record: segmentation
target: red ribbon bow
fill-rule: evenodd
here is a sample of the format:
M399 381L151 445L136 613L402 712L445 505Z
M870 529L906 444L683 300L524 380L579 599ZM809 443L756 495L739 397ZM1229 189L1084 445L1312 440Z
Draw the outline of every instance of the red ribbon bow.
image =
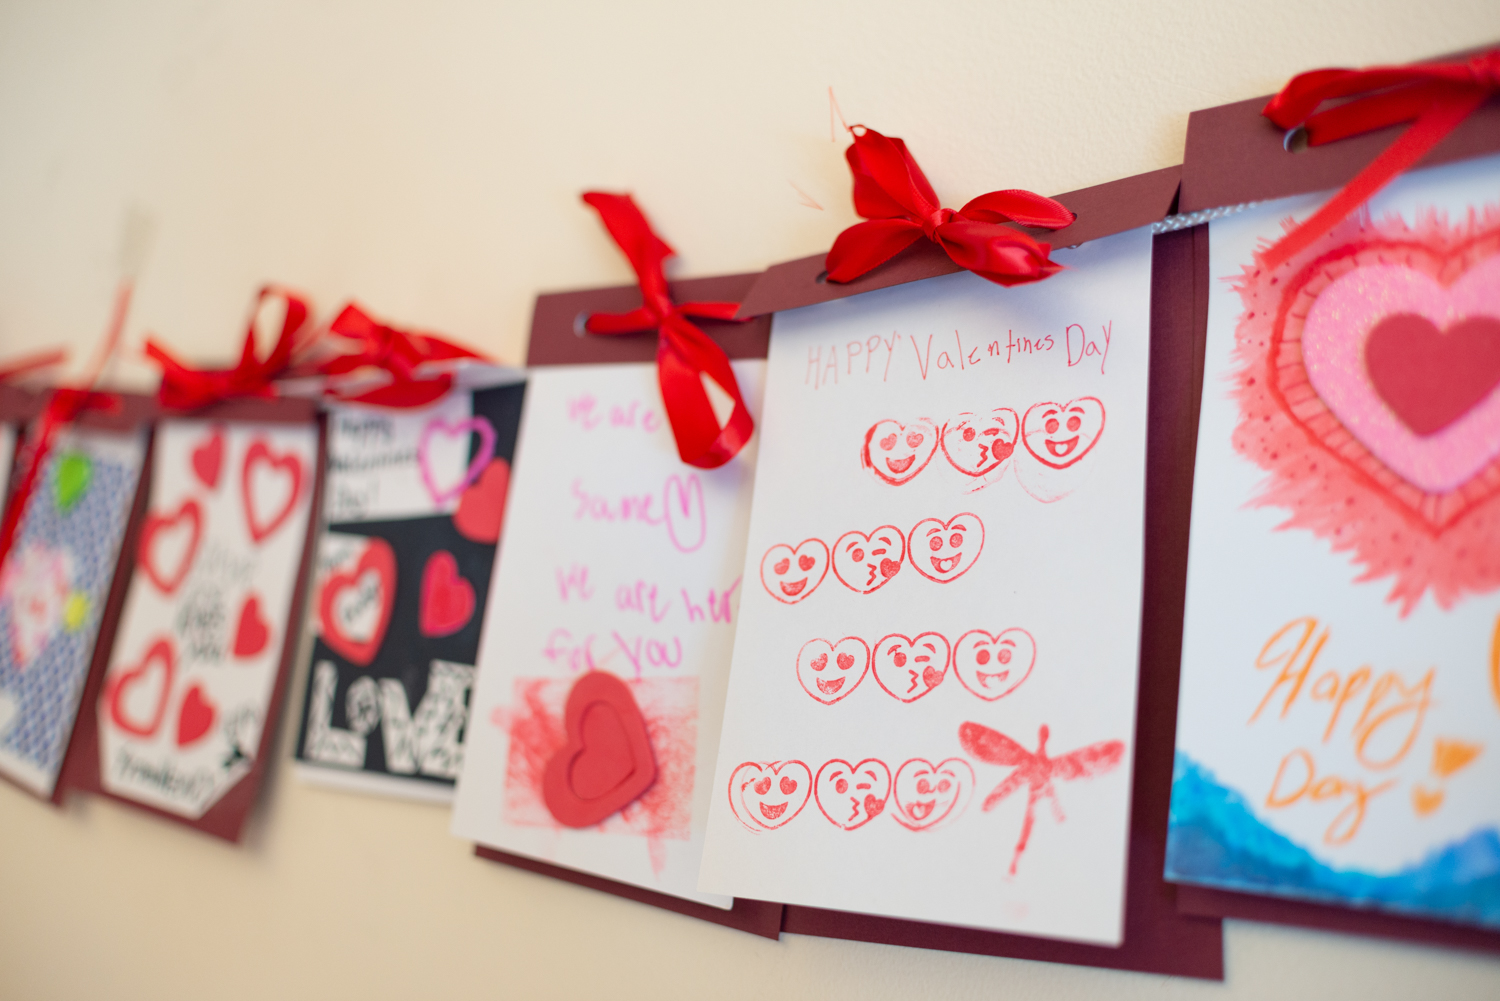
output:
M678 305L672 301L662 264L676 252L656 235L630 196L588 191L582 199L595 209L637 275L643 299L642 307L624 314L591 314L583 324L590 333L611 335L655 330L659 332L657 356L660 389L681 460L698 468L715 468L729 461L749 441L755 425L742 397L725 351L686 318L690 316L721 320L733 320L739 304L730 302L694 302ZM734 403L728 420L721 428L702 379L711 379Z
M147 339L145 353L162 367L162 376L157 397L164 407L175 410L192 410L225 400L240 397L267 397L275 395L274 380L288 373L297 344L296 335L303 327L309 315L308 302L293 293L267 286L258 292L239 361L233 368L221 370L198 370L182 364L157 342ZM279 336L264 360L256 356L254 315L266 297L280 295L286 301L286 310Z
M1026 226L1056 229L1071 225L1076 215L1055 200L1021 189L995 191L976 197L956 212L942 207L935 192L902 140L888 137L861 125L849 129L855 138L845 154L854 178L853 195L855 211L868 221L853 225L840 233L826 259L828 281L850 282L885 262L923 236L937 243L955 263L993 282L1007 286L1042 280L1062 269L1049 258L1050 246L1002 223L1013 222Z
M1499 48L1462 62L1372 68L1364 70L1326 69L1299 74L1269 101L1261 113L1283 129L1305 128L1309 145L1315 146L1414 119L1414 124L1320 209L1271 248L1263 259L1265 266L1275 268L1303 250L1421 158L1500 88L1500 52ZM1355 98L1324 111L1317 110L1324 101L1342 98Z
M419 378L417 372L424 364L465 359L483 360L484 356L434 336L407 332L379 323L353 304L348 304L328 328L331 333L360 342L360 349L334 358L318 367L324 375L342 375L367 367L380 368L391 377L388 383L367 391L351 394L330 390L330 394L343 401L402 408L424 406L446 395L452 387L453 378L450 372Z

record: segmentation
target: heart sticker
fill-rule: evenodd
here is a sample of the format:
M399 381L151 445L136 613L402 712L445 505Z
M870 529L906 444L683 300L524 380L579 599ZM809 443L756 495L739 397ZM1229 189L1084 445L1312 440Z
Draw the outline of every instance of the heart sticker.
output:
M796 817L806 805L812 793L812 772L806 764L798 760L766 763L746 762L739 765L730 776L728 794L732 811L744 826L757 833L782 827Z
M252 593L244 602L239 613L232 647L233 655L238 658L248 658L256 656L268 646L270 635L270 628L262 614L258 597Z
M203 485L211 490L217 486L220 476L224 446L224 436L222 430L216 428L209 439L195 447L191 452L190 463L194 474Z
M131 735L146 738L154 736L162 724L175 677L176 651L169 638L164 637L155 641L138 664L133 667L117 668L106 681L102 698L108 708L110 718L116 727ZM154 680L156 687L143 687L138 694L134 690L137 685L148 686Z
M421 580L419 616L419 628L423 635L431 637L447 636L459 631L468 623L474 611L476 600L473 585L459 574L456 559L451 552L441 550L432 554L425 565Z
M24 671L47 645L60 627L68 627L69 611L76 606L81 594L73 591L74 559L66 550L37 543L31 543L16 547L0 574L0 597L9 605L10 619L9 639L17 668ZM81 610L86 615L87 605L85 598Z
M908 562L924 577L942 583L950 582L963 574L977 561L984 543L984 526L978 515L963 513L944 521L934 518L925 519L912 528L907 541Z
M829 552L825 543L816 538L804 540L795 549L785 544L773 545L762 558L760 570L763 585L769 594L783 603L792 604L805 599L820 585L829 568Z
M1010 458L1016 446L1020 425L1016 412L1009 408L997 408L986 414L962 413L954 420L944 424L941 435L941 447L949 463L960 472L972 477L981 477L997 469Z
M978 629L964 633L954 645L953 656L954 672L964 687L982 699L993 701L1011 693L1028 678L1036 658L1036 645L1032 636L1024 629L1013 627L994 635Z
M454 528L467 540L484 544L495 544L499 539L508 491L510 464L503 458L494 458L484 469L477 482L464 491L453 517Z
M950 657L950 643L944 636L936 632L925 632L911 639L899 633L885 636L876 643L873 650L873 670L876 681L887 693L903 702L913 702L937 687L945 679Z
M913 831L930 830L948 821L956 820L965 810L974 790L975 778L972 767L962 758L949 758L935 765L925 759L913 758L903 763L897 770L892 786L895 809L892 815L899 823Z
M657 768L644 718L627 684L609 673L594 671L580 677L570 691L564 713L566 744L548 760L542 779L543 800L550 814L562 825L576 829L598 824L641 796L656 780Z
M394 552L385 540L371 537L352 570L331 572L324 582L318 600L318 612L322 639L330 648L355 665L366 666L373 660L381 645L388 625L395 593L397 567Z
M861 453L861 464L881 480L892 485L900 485L909 481L925 468L937 451L939 435L936 423L923 417L906 425L890 419L878 421L866 432Z
M186 577L200 545L203 529L203 514L197 500L189 498L182 503L174 514L167 516L151 513L145 518L138 548L138 564L143 574L158 590L166 594L174 593Z
M279 456L273 454L265 440L259 438L248 447L242 468L241 488L247 526L253 542L258 544L277 530L292 514L301 491L304 472L300 458L291 450Z
M868 670L870 658L869 646L859 637L846 637L833 643L823 639L813 639L804 644L798 654L796 667L799 681L808 694L818 701L830 705L846 697L860 684Z
M442 507L464 492L475 482L494 456L496 433L492 424L485 417L476 416L451 424L440 418L435 418L426 425L420 435L417 454L420 475L425 488L436 506ZM432 468L431 443L434 436L459 437L466 443L471 432L480 436L480 447L457 483L444 485L438 483Z
M1078 462L1097 444L1105 425L1105 412L1102 402L1093 397L1082 397L1063 404L1044 402L1030 406L1021 422L1023 443L1027 452L1046 467L1053 469L1064 469Z
M875 529L868 534L857 531L850 531L839 537L833 547L832 556L833 569L839 580L853 590L866 594L873 592L893 578L899 570L906 551L905 539L900 529L887 525Z
M201 683L194 683L188 690L179 709L175 742L180 749L204 738L211 730L217 718L217 709L207 697L205 690Z
M891 776L888 766L873 757L852 765L843 759L834 759L824 763L815 777L814 788L819 808L830 821L843 830L851 831L863 826L883 811L891 791Z
M62 456L57 467L55 487L58 508L65 512L71 509L82 497L90 485L92 476L92 463L90 457L82 453L72 452Z

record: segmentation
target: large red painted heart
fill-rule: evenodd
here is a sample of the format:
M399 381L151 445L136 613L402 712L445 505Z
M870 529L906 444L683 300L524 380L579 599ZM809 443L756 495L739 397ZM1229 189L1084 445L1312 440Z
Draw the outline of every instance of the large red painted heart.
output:
M247 526L253 542L258 544L277 530L293 513L300 495L304 476L303 463L295 452L289 451L280 455L274 454L264 439L253 441L248 449L242 466L241 491Z
M146 516L138 549L138 564L143 574L159 590L167 594L175 592L185 578L194 560L203 533L203 513L197 501L190 498L182 503L174 514L165 516L153 513Z
M732 811L744 826L755 833L780 828L799 815L812 795L812 771L800 759L767 763L745 762L736 767L729 780L728 795Z
M459 574L456 560L452 553L438 550L429 558L424 568L421 581L419 615L419 628L423 635L432 637L447 636L459 631L468 623L474 611L476 600L473 585Z
M234 656L240 658L248 658L256 656L264 650L269 642L270 632L269 625L263 617L257 595L251 594L243 603L237 619L234 641L232 647Z
M217 710L213 703L209 700L201 683L195 683L188 689L179 710L175 740L178 747L185 747L200 740L210 732L217 718Z
M170 639L165 637L154 641L138 665L116 670L106 681L103 699L108 708L110 718L116 727L134 736L146 738L154 736L162 724L175 676L176 664L176 651ZM129 706L131 689L146 680L150 674L160 674L160 680L153 706L144 716L136 712Z
M560 824L574 829L598 824L644 794L657 779L657 767L645 721L627 684L611 674L596 671L583 675L571 688L564 712L565 745L549 759L542 777L542 796L547 809Z
M785 544L778 544L768 549L762 559L760 569L763 585L769 594L783 603L793 604L805 599L820 585L829 568L829 552L825 543L815 538L800 542L795 549Z
M875 644L872 655L874 676L878 684L889 694L903 702L912 702L924 696L939 685L946 676L950 655L950 642L939 632L926 632L911 638L898 634L889 634Z
M331 572L324 582L318 600L318 611L322 639L333 650L355 665L367 666L378 652L388 625L395 593L397 567L394 552L385 540L371 537L352 569Z
M846 697L860 684L868 670L870 658L869 646L859 637L845 637L834 643L821 639L813 639L804 644L798 654L796 667L799 681L807 692L817 701L830 705Z
M485 468L478 481L464 491L453 517L454 526L463 537L477 543L492 544L498 541L502 527L511 465L503 458L494 458Z
M945 456L954 468L971 477L981 477L995 470L1011 457L1017 441L1020 425L1016 412L1009 408L997 408L985 414L963 413L943 426L941 437L941 446Z
M819 808L832 823L846 831L853 830L863 826L883 811L891 791L891 774L885 762L871 758L852 764L842 759L833 759L823 764L815 777L814 788Z
M839 580L852 590L867 594L876 590L888 582L899 572L906 548L904 535L897 527L886 525L868 532L850 531L839 537L832 550L832 562L834 571Z
M1036 657L1036 643L1025 629L1012 627L993 635L983 630L971 630L963 634L954 645L953 658L954 672L963 686L975 695L988 701L993 701L1011 693L1030 676Z
M913 758L903 763L896 772L892 786L892 794L896 807L892 814L898 823L913 831L928 830L958 818L966 808L974 788L975 777L971 766L962 758L950 758L935 765L923 758Z
M935 422L924 417L907 424L889 419L882 420L871 426L866 432L861 453L861 464L881 480L892 485L900 485L909 481L925 468L937 451L939 435Z
M985 533L983 523L976 514L962 513L945 521L935 518L925 519L914 526L907 538L907 557L912 566L924 577L942 583L950 582L965 573L977 560L983 548Z
M1500 385L1500 319L1487 316L1466 317L1441 330L1425 316L1401 313L1386 317L1371 330L1364 349L1367 372L1377 393L1412 431L1419 436L1432 435L1457 421Z
M210 491L217 486L221 470L224 446L224 436L222 430L216 428L209 439L195 447L191 453L191 466L195 475Z

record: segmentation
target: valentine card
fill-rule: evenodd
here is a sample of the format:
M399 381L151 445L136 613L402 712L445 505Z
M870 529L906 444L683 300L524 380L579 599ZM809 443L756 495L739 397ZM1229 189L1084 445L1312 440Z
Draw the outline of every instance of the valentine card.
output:
M1500 738L1500 576L1494 563L1500 536L1500 158L1490 157L1409 173L1279 268L1261 265L1267 246L1324 202L1327 193L1276 200L1212 222L1205 377L1198 445L1168 878L1202 886L1357 907L1493 928L1500 926L1500 804L1493 795L1500 773L1492 748Z
M297 751L300 774L311 782L423 799L448 800L460 768L481 626L507 494L524 384L452 392L430 407L413 411L342 405L330 411L328 486L325 511L329 527L320 541L310 610L315 636Z
M24 510L12 549L0 571L0 774L43 797L53 797L73 731L82 692L106 612L146 450L146 435L71 428L57 434Z

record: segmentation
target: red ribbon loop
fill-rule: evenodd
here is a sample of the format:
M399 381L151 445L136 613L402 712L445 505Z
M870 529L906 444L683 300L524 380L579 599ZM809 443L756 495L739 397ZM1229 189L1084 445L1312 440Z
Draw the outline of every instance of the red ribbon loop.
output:
M484 356L435 336L408 332L379 323L351 302L344 308L329 327L330 333L356 341L359 345L356 350L336 357L317 367L325 375L343 375L365 368L377 368L389 374L389 382L372 389L351 394L329 388L328 394L342 401L400 408L424 407L447 394L454 383L450 372L420 378L418 373L423 365L467 359L486 360Z
M1409 169L1500 88L1500 48L1461 62L1371 68L1363 70L1323 69L1297 75L1262 109L1262 114L1282 129L1304 128L1310 145L1320 145L1414 119L1413 125L1312 216L1281 239L1263 256L1264 265L1275 269L1309 246L1405 170ZM1326 100L1351 99L1323 111L1317 110Z
M1003 223L1014 222L1023 226L1056 229L1071 225L1076 215L1053 199L1020 189L997 191L978 196L957 211L942 207L931 185L901 139L887 137L865 126L852 127L853 141L846 154L853 178L853 199L856 212L867 220L842 231L826 258L827 280L844 283L858 278L925 236L942 247L954 262L990 281L1007 286L1042 280L1062 269L1049 256L1051 247Z
M729 302L693 302L677 305L672 301L662 264L676 252L656 235L630 196L588 191L582 199L595 209L636 273L644 302L640 308L623 314L591 314L583 324L590 333L612 335L658 330L658 377L663 400L681 459L697 468L715 468L729 461L750 440L755 424L742 397L725 351L686 317L732 320L740 304ZM731 399L734 406L727 422L721 427L702 379L709 378Z
M296 336L308 319L309 308L305 300L290 292L266 286L258 292L239 361L233 368L220 370L195 369L181 363L157 342L147 339L145 352L163 368L158 398L163 407L174 410L192 410L225 400L240 397L267 397L275 395L273 381L287 372L297 345ZM255 314L268 296L280 296L286 301L286 313L277 340L264 359L256 357Z

